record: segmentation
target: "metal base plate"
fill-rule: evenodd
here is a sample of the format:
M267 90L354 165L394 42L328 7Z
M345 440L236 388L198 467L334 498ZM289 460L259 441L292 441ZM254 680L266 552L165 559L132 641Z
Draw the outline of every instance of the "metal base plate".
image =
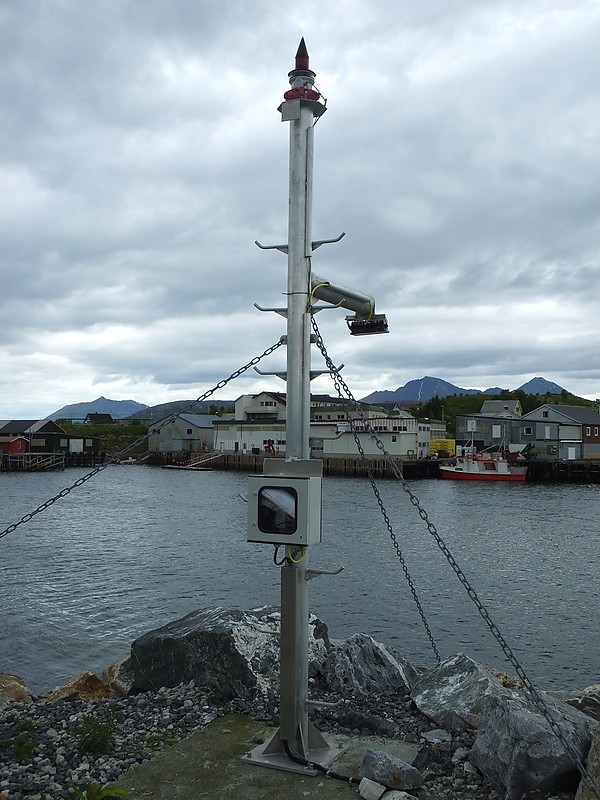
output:
M259 766L312 776L319 774L320 770L309 765L305 766L289 758L283 749L267 752L273 749L273 740L258 746L251 751L242 756L242 762ZM323 767L327 767L344 752L347 746L327 741L327 747L310 749L306 756L306 760Z

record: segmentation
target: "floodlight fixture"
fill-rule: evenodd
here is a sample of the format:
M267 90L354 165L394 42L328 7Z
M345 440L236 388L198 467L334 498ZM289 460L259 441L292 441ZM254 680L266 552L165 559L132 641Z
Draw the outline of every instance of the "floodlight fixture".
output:
M345 318L351 335L356 336L387 333L389 332L387 319L385 314L375 314L366 319L354 316Z

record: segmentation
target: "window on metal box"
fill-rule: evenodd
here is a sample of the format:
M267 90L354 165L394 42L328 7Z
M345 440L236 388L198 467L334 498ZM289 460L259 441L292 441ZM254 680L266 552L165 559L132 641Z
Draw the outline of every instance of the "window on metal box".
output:
M297 531L298 499L296 490L291 487L282 487L264 486L258 492L258 527L261 532L275 534L293 534Z

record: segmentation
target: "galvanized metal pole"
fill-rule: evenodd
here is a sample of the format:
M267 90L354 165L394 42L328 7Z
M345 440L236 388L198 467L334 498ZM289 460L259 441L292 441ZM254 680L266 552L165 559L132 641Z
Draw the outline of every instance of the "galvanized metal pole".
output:
M308 54L302 38L296 57L296 68L289 74L291 89L284 95L285 101L280 108L282 120L290 122L289 177L287 344L286 435L286 460L309 459L310 391L310 310L312 235L311 225L313 152L313 129L315 117L323 113L324 106L318 102L319 96L313 89L315 73L308 68ZM287 562L282 568L281 593L281 660L280 735L301 757L307 757L310 746L310 732L308 718L308 585L307 581L308 553L308 548L299 563Z
M287 300L287 365L286 460L264 460L262 476L253 477L253 494L249 493L248 540L286 545L286 558L281 570L280 727L268 743L245 755L246 762L280 769L315 773L315 765L326 766L340 754L340 747L333 747L308 719L308 650L309 632L308 579L319 574L337 574L340 570L308 570L308 545L321 540L321 490L322 462L310 459L310 442L311 316L315 297L355 311L356 317L346 318L352 335L387 332L386 315L375 315L375 303L372 297L338 286L311 274L312 250L323 244L339 241L342 237L312 242L312 200L313 136L315 120L325 112L325 105L314 85L315 73L309 69L308 55L303 38L296 54L295 69L289 73L291 87L279 108L282 120L290 123L288 244L266 247L257 242L258 247L288 252ZM274 490L277 486L299 502L294 511L278 509L293 528L283 531L260 522L261 492ZM281 313L283 309L269 309Z
M288 244L278 248L288 252L287 306L287 369L286 458L284 463L265 461L263 473L292 481L296 475L301 481L319 479L312 486L319 489L316 518L308 514L309 495L305 494L302 508L297 509L299 525L307 523L302 545L283 542L278 531L276 542L286 544L286 558L281 570L280 708L280 728L266 745L256 748L245 757L247 762L275 768L315 774L314 764L329 765L339 754L341 749L332 747L308 719L308 643L309 633L308 578L320 572L308 570L308 543L320 540L320 493L322 464L310 461L309 428L310 424L311 270L312 241L311 228L313 141L314 122L326 109L314 87L315 73L309 69L308 55L303 39L296 55L296 68L289 73L291 88L284 95L284 101L279 108L283 122L290 122ZM262 529L256 523L260 490L256 490L249 519L250 541L274 541L270 538L255 538L258 528L270 537L275 532Z

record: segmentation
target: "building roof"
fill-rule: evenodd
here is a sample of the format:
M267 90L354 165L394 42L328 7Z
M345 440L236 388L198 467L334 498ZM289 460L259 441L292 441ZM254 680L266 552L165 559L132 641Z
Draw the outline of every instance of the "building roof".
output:
M190 414L184 413L182 414L172 414L152 424L151 428L154 430L175 421L176 419L180 419L198 428L213 428L213 422L221 419L218 415Z
M249 397L253 399L263 396L267 396L275 400L283 405L286 405L286 397L285 393L274 392L265 390L254 394L243 394L238 397L235 402L237 402L245 397Z
M485 416L521 416L521 405L519 399L509 399L501 400L485 400L482 405L481 409L479 413Z
M50 420L45 419L41 420L0 420L0 435L18 435L33 434L41 432L48 433L60 433L64 435L64 431L54 422Z
M344 406L348 404L354 404L354 401L347 398L334 397L326 394L311 394L310 401L313 406L317 404L326 406L337 407ZM247 397L256 398L263 396L267 396L285 406L286 404L286 393L269 391L263 391L250 395L241 395L237 400ZM361 401L356 401L362 406L371 406L372 404L365 403Z
M564 405L565 404L545 404L525 415L528 419L543 420L542 413L543 409L549 409L578 424L583 424L600 426L600 415L593 409L588 407Z

